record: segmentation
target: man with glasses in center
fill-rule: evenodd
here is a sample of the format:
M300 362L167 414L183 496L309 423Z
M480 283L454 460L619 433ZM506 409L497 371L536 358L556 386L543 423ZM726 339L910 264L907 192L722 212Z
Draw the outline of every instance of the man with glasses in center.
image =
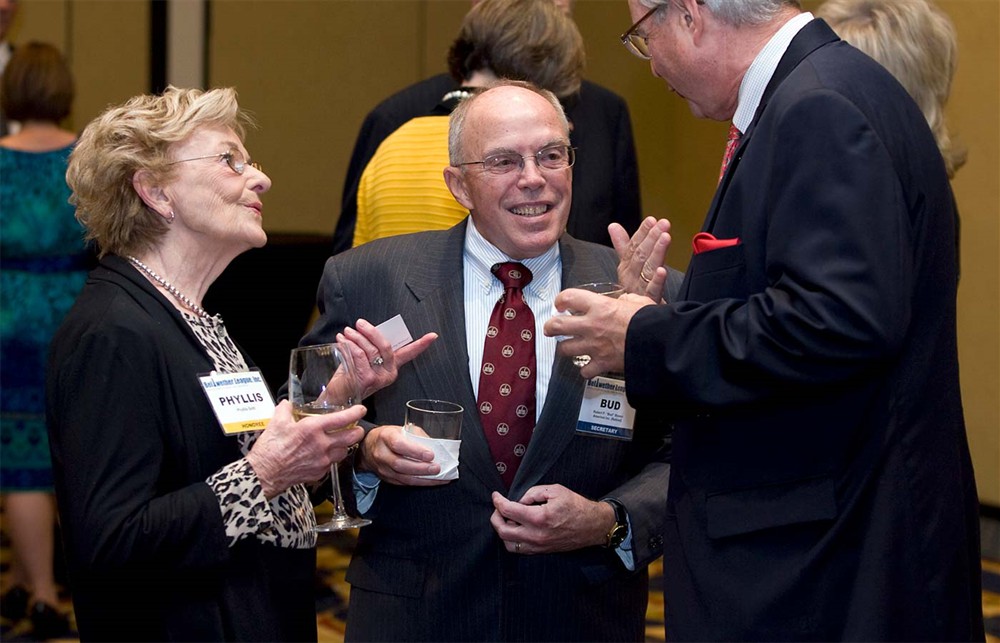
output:
M570 358L555 357L556 341L540 332L562 287L618 280L616 254L609 248L576 240L564 232L571 201L573 152L565 113L554 95L522 82L504 81L462 102L451 115L449 143L450 166L443 170L449 189L472 214L452 229L382 238L333 257L327 264L317 298L321 316L302 343L331 342L359 317L377 323L399 314L413 336L435 331L441 337L416 361L401 368L397 382L366 401L372 423L355 457L357 508L374 522L362 530L346 578L352 584L346 640L643 641L648 580L645 567L662 553L660 528L667 489L669 442L662 436L608 438L581 420L586 383ZM445 399L465 407L457 480L427 479L441 471L431 451L402 435L406 401L417 398ZM508 421L496 422L494 414L507 396L526 395ZM494 385L506 359L521 360L510 369L512 387ZM505 326L520 321L527 322L507 340ZM370 354L373 369L382 361ZM504 346L495 354L494 338Z

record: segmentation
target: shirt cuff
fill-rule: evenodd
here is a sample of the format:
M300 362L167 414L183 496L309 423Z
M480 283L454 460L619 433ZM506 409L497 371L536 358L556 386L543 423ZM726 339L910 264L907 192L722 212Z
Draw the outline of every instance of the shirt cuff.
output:
M631 519L627 517L628 531L626 537L620 545L614 549L616 553L629 571L635 571L635 563L632 545L633 539L633 534L631 524Z
M378 491L380 480L376 474L369 472L359 472L355 470L353 474L353 491L355 495L357 509L358 513L363 515L371 509Z

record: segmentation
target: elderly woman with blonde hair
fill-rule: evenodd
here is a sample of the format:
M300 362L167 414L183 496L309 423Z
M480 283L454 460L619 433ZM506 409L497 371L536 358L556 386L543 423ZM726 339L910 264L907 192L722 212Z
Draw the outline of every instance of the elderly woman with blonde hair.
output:
M272 181L250 157L243 140L249 118L240 110L233 89L198 90L169 88L160 96L139 96L106 111L86 127L71 157L67 176L78 217L102 257L52 343L48 374L47 410L57 494L79 632L83 640L315 640L317 635L313 595L316 533L309 490L363 437L361 428L351 428L365 412L359 404L329 415L294 421L289 402L280 402L263 431L230 435L221 428L198 376L247 371L253 364L229 336L221 319L201 308L204 293L234 257L267 241L262 225L263 199ZM352 330L352 352L381 353L380 368L361 368L364 389L388 384L403 360L372 326ZM268 314L266 295L261 293L260 312Z

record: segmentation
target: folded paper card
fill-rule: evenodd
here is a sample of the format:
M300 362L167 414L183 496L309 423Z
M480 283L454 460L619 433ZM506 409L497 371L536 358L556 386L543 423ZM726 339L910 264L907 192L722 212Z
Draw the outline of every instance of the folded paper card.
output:
M385 337L390 342L393 352L413 341L412 337L401 316L399 314L379 324L377 328Z

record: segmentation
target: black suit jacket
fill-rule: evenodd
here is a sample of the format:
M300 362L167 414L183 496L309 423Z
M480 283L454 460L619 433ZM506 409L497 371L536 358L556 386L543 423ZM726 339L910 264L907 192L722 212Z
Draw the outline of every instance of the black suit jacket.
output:
M578 148L577 159L573 169L574 196L567 227L568 232L578 239L611 246L607 226L614 221L620 223L632 234L642 220L637 161L629 113L625 102L619 95L584 79L579 94L564 102L567 115L572 125L571 144ZM430 114L445 94L458 86L448 74L440 74L410 86L391 96L378 105L366 116L358 135L345 179L340 216L334 234L334 254L351 247L357 215L358 186L364 170L381 142L404 123L414 118Z
M82 292L52 341L48 371L47 415L58 505L78 627L82 640L164 641L169 640L316 640L316 625L313 592L315 549L280 549L249 538L229 547L218 500L204 480L241 456L235 437L225 437L196 376L213 370L212 362L180 313L125 260L111 255L92 272Z
M661 529L668 474L668 441L651 433L626 442L575 434L584 384L570 358L556 358L542 414L509 493L497 472L480 422L469 376L462 285L462 257L467 220L450 229L380 239L333 257L328 263L317 295L321 316L302 344L332 341L337 332L360 317L376 323L400 313L414 338L435 330L441 337L422 355L401 369L398 381L366 401L373 422L402 425L406 401L415 398L447 399L465 407L458 479L442 486L426 488L381 484L370 516L374 523L362 529L346 578L352 585L346 639L367 641L524 640L643 640L647 596L646 565L661 554ZM508 553L489 523L493 490L516 500L531 486L559 483L589 498L617 497L626 506L631 522L637 571L629 573L614 551L595 546L566 553L525 556ZM609 280L616 275L617 260L612 250L564 236L560 242L564 284Z
M944 165L924 117L902 87L878 64L837 38L825 23L816 19L799 32L781 60L710 207L703 230L740 244L693 255L678 303L639 310L628 329L626 355L627 394L640 413L676 418L665 546L665 617L668 640L983 640L977 498L964 427L956 355L955 210Z

